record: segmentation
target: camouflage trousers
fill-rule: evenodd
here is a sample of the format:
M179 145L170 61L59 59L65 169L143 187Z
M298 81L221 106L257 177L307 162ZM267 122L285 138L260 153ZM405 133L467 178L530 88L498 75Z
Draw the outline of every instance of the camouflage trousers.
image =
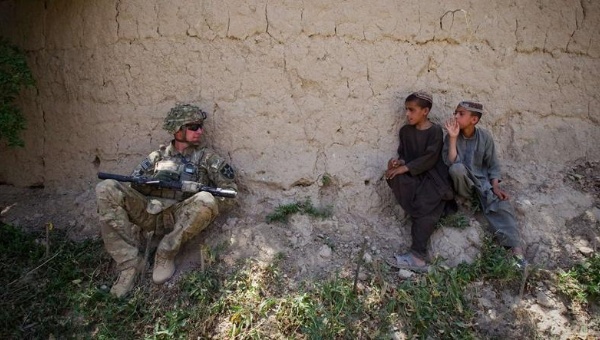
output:
M106 250L116 262L118 270L123 270L137 265L142 258L140 251L144 243L144 234L151 231L156 235L163 236L159 243L157 251L167 258L174 258L183 244L206 228L218 216L218 205L216 200L210 193L200 192L185 200L177 203L156 214L148 213L147 208L150 201L148 197L124 184L114 180L104 180L96 186L97 205L101 224L101 232ZM169 219L172 223L163 223Z

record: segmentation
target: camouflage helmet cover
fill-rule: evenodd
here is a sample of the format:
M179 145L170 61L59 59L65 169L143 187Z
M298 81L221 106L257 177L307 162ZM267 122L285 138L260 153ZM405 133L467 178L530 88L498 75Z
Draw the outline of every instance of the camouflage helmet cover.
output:
M163 129L172 134L174 134L184 125L190 123L201 123L206 117L206 112L202 111L199 107L193 105L187 104L179 104L172 108L169 112L165 118L164 121Z

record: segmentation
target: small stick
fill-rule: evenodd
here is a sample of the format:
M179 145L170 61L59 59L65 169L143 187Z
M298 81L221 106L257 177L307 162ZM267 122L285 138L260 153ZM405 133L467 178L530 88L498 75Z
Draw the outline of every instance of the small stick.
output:
M13 203L13 204L3 208L0 212L0 217L3 216L8 213L9 210L17 204L18 203Z
M526 283L528 277L530 273L529 265L528 267L527 265L524 269L523 275L519 292L519 302L521 301L523 296Z
M7 285L7 287L17 282L25 277L31 273L35 271L43 266L49 262L62 252L60 251L59 251L56 253L50 258L45 261L41 264L35 268L29 271L28 272L17 279L11 282Z
M519 302L521 301L523 296L526 283L527 280L531 272L532 269L528 264L524 269L523 275L519 292ZM535 259L539 250L539 244L535 249L535 250L534 254L532 258Z
M46 231L45 254L46 259L50 254L50 239L49 234L50 236L50 230L54 229L53 228L53 224L50 222L49 221L46 225Z
M361 249L359 253L359 258L358 258L356 270L354 279L353 290L356 295L357 289L357 284L360 268L363 261L363 259L367 243L367 239L364 239L363 242Z
M205 250L203 246L201 244L200 249L200 266L201 272L204 272L205 270Z

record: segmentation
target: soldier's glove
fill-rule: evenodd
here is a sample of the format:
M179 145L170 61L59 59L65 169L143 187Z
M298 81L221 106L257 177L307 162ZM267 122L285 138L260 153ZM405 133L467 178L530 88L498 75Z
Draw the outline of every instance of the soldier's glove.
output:
M197 182L191 181L182 181L182 191L188 193L196 193L201 190L200 189L202 186L202 184Z

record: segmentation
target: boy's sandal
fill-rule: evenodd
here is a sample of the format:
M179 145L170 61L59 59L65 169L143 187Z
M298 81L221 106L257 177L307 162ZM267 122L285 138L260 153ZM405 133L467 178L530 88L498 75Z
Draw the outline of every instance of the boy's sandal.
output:
M386 263L392 267L398 269L405 269L417 272L422 273L428 272L429 268L427 264L422 265L418 265L415 261L413 255L408 253L401 255L394 255L394 257L388 258L386 259Z

